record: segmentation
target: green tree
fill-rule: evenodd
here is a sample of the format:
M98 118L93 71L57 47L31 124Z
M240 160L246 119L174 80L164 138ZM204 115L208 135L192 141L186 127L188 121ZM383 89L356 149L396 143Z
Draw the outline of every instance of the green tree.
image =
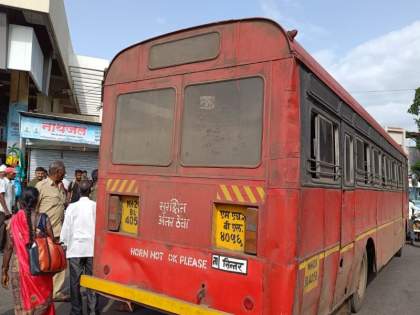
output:
M420 131L420 87L415 90L415 96L413 102L410 106L407 112L415 116L414 119L415 122L417 126L418 131ZM416 142L417 149L420 149L420 140L419 138L415 138Z

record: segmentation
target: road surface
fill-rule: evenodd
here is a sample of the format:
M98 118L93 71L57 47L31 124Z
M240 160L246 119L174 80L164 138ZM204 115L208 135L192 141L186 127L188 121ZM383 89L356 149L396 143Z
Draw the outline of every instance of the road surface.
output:
M391 260L368 286L367 295L362 310L356 315L416 315L420 314L420 245L417 246L405 246L401 259L396 257ZM5 290L0 287L0 315L13 315L13 305L10 291ZM106 310L103 314L131 314L117 312L114 305L106 305L106 301L102 300L101 304ZM70 303L59 303L57 306L57 314L69 314L70 307ZM132 314L141 315L157 315L161 313L149 310L141 309ZM347 314L344 308L338 313L341 315ZM0 256L0 261L2 261L2 256Z

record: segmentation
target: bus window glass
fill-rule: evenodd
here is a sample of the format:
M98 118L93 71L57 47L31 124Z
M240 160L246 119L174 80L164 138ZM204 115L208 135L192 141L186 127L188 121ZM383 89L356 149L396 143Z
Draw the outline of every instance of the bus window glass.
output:
M364 178L365 184L369 184L370 180L371 170L370 172L371 166L371 154L370 147L368 143L364 143L365 158L364 163Z
M352 137L346 134L345 137L345 183L349 185L353 184L354 182L353 163L353 141Z
M332 164L334 164L334 132L332 123L324 118L320 117L319 124L319 148L320 146L319 157L320 161Z
M363 140L357 139L356 142L356 172L357 176L356 177L359 182L360 180L364 181L365 171L365 161L366 159Z
M338 128L333 122L314 112L313 111L311 121L311 150L310 171L313 178L320 178L336 180L338 175L338 133Z
M185 93L185 101L182 126L182 143L181 154L182 164L188 166L227 167L231 166L254 167L259 164L261 156L263 100L263 79L254 77L242 79L186 86Z
M215 58L219 54L220 40L219 33L214 32L205 34L168 42L155 45L150 48L149 67L152 69L156 69L166 67L207 60Z
M175 98L175 90L171 88L166 89L146 91L121 95L118 99L117 105L112 154L114 163L121 164L158 165L162 166L170 164L171 158L171 150L173 122Z
M374 184L379 184L380 176L380 169L379 165L380 157L378 150L374 149L373 152L373 164L372 171L374 178Z

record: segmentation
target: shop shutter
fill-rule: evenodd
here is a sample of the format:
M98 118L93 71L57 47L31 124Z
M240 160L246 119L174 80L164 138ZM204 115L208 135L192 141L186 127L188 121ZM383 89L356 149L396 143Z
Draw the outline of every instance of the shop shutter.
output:
M30 176L29 180L34 178L35 173L35 169L39 166L46 168L48 170L50 163L57 160L62 160L66 167L66 171L67 175L66 178L70 181L74 179L74 172L76 169L87 170L89 178L90 178L92 170L98 168L98 152L69 151L67 150L55 150L35 149L31 149L30 153L29 176Z

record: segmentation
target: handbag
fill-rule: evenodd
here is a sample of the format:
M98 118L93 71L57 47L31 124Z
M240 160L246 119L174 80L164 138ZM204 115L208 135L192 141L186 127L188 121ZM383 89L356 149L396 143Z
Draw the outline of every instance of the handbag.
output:
M37 228L42 232L37 236L36 234L33 242L28 249L29 257L30 271L32 275L53 274L65 270L67 266L66 256L64 250L60 244L54 242L46 233L47 219L47 214L41 214Z

